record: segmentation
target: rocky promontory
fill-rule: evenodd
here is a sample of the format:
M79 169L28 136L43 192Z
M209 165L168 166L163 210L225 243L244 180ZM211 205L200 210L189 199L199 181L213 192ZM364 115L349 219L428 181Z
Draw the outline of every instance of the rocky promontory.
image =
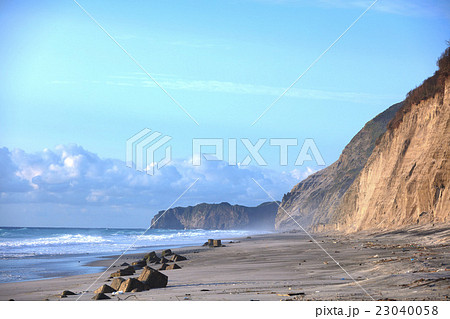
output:
M270 230L274 229L275 218L278 207L278 202L269 202L263 203L255 207L250 207L239 205L232 205L226 202L218 204L212 204L204 203L193 206L185 207L175 207L166 211L161 211L152 218L152 228L161 229L216 229L223 230L227 229L266 230Z

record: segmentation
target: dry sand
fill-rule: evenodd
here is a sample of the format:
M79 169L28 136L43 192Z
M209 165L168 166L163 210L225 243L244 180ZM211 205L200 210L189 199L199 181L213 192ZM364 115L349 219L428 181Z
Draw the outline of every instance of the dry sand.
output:
M111 300L304 300L371 300L371 296L374 300L448 300L450 284L449 246L450 242L450 225L433 228L417 227L406 230L374 234L364 233L356 235L313 235L323 247L357 282L353 280L315 243L302 232L254 236L231 243L224 241L227 247L194 247L173 250L185 256L189 259L177 263L183 269L162 271L169 277L168 287L135 293L129 293L113 296ZM79 295L61 299L58 295L65 289L79 294L90 286L101 274L90 274L54 279L0 284L0 300L51 300L72 301L77 299ZM121 268L120 263L136 261L141 255L126 255L87 291L80 300L89 300L94 296L93 291L108 281L109 274ZM94 266L109 266L113 260L109 258L94 262ZM131 277L138 277L139 270Z

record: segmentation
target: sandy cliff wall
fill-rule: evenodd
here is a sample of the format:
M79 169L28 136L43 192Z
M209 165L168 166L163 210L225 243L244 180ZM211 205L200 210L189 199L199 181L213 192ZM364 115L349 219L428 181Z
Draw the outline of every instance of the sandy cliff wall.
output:
M287 194L283 198L280 209L278 211L275 224L276 229L297 229L298 226L286 213L290 214L299 223L305 227L318 224L327 224L339 205L342 197L358 175L361 170L365 165L375 146L377 139L386 132L387 124L392 120L402 104L398 103L393 105L370 121L358 132L344 149L338 160L326 168L310 176L298 184Z
M348 232L366 229L391 229L413 224L437 223L450 221L450 91L450 79L446 78L443 92L438 92L433 97L412 105L402 114L401 122L393 125L380 140L358 177L347 191L329 224L339 224L339 229Z
M338 160L329 167L311 176L295 186L291 192L284 196L281 206L277 214L276 227L280 229L297 227L285 212L289 213L302 225L316 231L337 230L347 232L371 229L394 229L412 225L450 222L450 162L450 47L443 52L437 63L439 70L432 76L424 81L422 85L409 92L401 106L395 105L372 120L358 133L346 147Z

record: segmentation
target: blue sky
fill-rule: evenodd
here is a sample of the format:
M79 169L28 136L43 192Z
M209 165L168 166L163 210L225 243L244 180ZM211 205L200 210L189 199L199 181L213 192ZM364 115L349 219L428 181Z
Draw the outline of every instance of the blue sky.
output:
M263 148L270 167L229 170L211 163L201 174L186 165L192 151L192 138L248 138L255 142L259 138L314 138L327 164L336 160L343 148L366 122L392 104L401 101L408 92L436 70L435 61L445 48L450 32L450 8L446 1L380 1L278 102L254 126L250 125L276 97L280 94L370 5L371 1L146 1L78 1L197 121L198 126L170 100L74 2L69 1L3 1L0 5L0 38L3 46L0 52L0 146L5 146L3 160L11 162L10 173L3 169L1 178L0 225L43 225L142 226L155 212L166 208L199 173L205 184L177 204L194 204L200 201L226 201L245 204L255 204L269 199L255 186L242 182L242 178L263 176L269 191L278 199L303 177L318 168L312 162L298 168L293 165L294 157L287 168L277 165L277 148ZM158 182L124 167L126 139L146 127L171 136L174 162ZM130 189L129 200L115 201L111 188L100 189L102 175L89 175L89 166L113 169L116 164L120 172L141 180L139 192L126 183L133 178L116 175L124 189ZM64 160L71 156L81 159L76 171L59 171L59 177L70 185L81 178L86 182L82 189L64 189L49 172L51 165L64 167ZM109 200L94 204L86 200L100 193ZM121 216L124 212L136 218L124 223ZM159 196L160 188L172 196ZM222 185L216 181L228 179L230 183ZM239 157L245 156L244 150L239 149ZM159 200L145 200L153 195Z

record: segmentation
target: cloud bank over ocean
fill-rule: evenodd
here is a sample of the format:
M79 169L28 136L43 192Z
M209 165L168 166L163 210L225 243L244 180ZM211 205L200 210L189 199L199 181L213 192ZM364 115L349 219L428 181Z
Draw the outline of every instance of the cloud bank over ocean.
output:
M174 206L194 205L203 202L227 202L248 205L256 205L271 199L253 182L252 177L265 188L273 197L281 200L284 193L290 190L291 186L313 172L310 168L304 167L288 172L280 172L265 168L253 166L242 167L229 165L222 161L203 161L201 166L193 166L191 160L175 160L151 176L125 166L125 162L115 159L104 159L78 145L58 145L54 150L46 149L40 152L31 154L19 149L10 150L6 148L0 148L0 220L2 225L11 220L11 215L32 214L36 207L47 212L47 217L60 213L74 212L94 214L101 211L106 218L108 211L144 214L146 219L159 211L167 208L198 178L198 182ZM99 221L98 227L109 226L105 221Z

